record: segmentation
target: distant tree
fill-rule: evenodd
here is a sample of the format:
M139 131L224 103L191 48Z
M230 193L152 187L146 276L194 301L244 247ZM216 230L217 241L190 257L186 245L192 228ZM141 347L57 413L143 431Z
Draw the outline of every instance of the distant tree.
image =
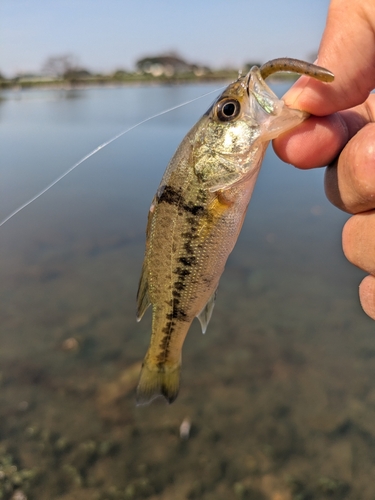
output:
M91 74L88 70L81 68L74 68L76 69L67 70L63 75L64 79L68 80L73 82L74 81L84 80L91 76Z
M127 77L130 73L128 71L121 69L117 69L119 70L114 71L112 75L112 79L113 78L117 80L121 80Z
M244 73L245 73L249 72L252 67L255 66L259 67L263 64L258 61L254 61L256 62L249 61L251 62L247 62L243 67L243 69Z
M55 56L50 56L45 62L42 68L42 72L50 76L62 78L72 83L79 82L80 80L84 80L91 76L91 73L86 69L79 65L77 56L73 54L65 54L61 55Z
M42 73L52 76L59 77L63 77L70 72L80 69L78 65L78 58L73 54L64 54L62 55L52 56L48 57L42 67Z

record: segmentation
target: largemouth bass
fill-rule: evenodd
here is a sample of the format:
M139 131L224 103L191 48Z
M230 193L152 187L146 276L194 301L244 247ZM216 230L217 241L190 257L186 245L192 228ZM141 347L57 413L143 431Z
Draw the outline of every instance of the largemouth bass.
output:
M182 347L193 318L198 317L204 334L210 320L215 301L216 291L228 257L237 240L261 165L269 141L302 122L309 115L303 111L287 108L265 83L264 78L278 71L292 71L309 75L324 81L333 81L333 75L328 70L300 61L289 59L278 59L267 63L260 68L253 67L248 74L231 83L185 137L168 165L149 211L145 255L138 293L138 322L150 304L153 314L151 342L143 363L137 391L137 404L144 404L161 395L171 404L178 395Z

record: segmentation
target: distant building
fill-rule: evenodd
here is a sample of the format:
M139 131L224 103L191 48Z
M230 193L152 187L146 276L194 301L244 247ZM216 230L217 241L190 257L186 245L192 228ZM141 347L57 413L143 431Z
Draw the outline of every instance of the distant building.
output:
M178 74L189 73L193 72L197 76L201 76L210 70L205 67L189 63L180 57L174 54L167 54L165 55L144 57L136 62L136 66L138 71L143 73L150 74L155 77L165 76L168 77L172 77Z

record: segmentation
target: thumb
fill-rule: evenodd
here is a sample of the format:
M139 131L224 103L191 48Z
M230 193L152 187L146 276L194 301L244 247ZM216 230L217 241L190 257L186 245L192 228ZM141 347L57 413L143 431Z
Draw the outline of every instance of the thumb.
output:
M317 64L326 68L333 72L335 76L334 82L328 84L303 76L296 82L283 98L288 106L307 111L312 114L319 116L326 115L355 106L364 102L375 85L375 6L373 0L331 0L326 26L320 46Z

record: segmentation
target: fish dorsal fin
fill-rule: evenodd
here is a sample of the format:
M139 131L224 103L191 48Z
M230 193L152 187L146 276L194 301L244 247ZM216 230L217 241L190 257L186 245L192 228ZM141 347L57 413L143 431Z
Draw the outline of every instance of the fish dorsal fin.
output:
M137 296L137 321L139 322L142 318L146 310L151 304L148 293L148 274L146 262L146 258L143 264L142 270Z
M215 302L216 297L217 289L216 289L209 299L207 303L200 313L197 316L200 322L203 334L205 333L209 322L211 318Z

